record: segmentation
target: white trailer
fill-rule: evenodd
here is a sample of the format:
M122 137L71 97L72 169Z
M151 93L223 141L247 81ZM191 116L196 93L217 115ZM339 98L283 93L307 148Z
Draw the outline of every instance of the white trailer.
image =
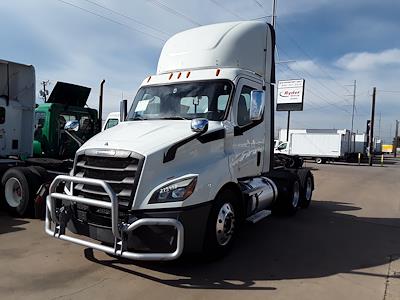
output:
M280 153L290 155L297 155L304 158L314 159L318 163L324 163L329 160L335 160L346 159L350 152L350 133L348 130L312 129L295 129L289 131L289 142L281 142L275 150L275 153ZM282 129L280 132L280 138L286 140L286 130Z
M275 34L271 25L256 21L247 21L207 25L176 34L167 41L160 55L157 73L144 79L128 113L122 104L121 123L100 133L87 142L77 151L71 176L59 176L52 183L47 201L46 233L53 237L127 258L139 260L169 260L178 258L183 252L201 252L211 256L219 256L229 250L243 221L254 223L269 215L272 210L292 215L301 207L306 208L310 203L313 190L313 176L308 168L289 169L275 165L273 152L274 138L274 67ZM66 184L62 193L57 187L61 184ZM70 129L79 130L77 124Z
M19 157L28 157L32 156L32 146L34 127L35 91L35 71L33 66L26 65L4 60L0 60L0 157L16 156Z

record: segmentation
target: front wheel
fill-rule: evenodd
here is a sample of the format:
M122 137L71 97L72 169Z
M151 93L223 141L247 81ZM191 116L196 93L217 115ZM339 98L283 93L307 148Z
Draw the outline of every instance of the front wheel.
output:
M235 239L237 230L237 211L234 204L235 195L232 191L227 190L218 195L212 208L209 216L204 246L204 252L209 259L219 258L226 254L231 248Z

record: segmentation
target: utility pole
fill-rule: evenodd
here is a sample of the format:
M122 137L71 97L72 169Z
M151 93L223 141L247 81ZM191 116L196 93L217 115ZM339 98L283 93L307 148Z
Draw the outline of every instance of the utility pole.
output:
M355 151L355 135L353 140L354 123L355 104L356 98L356 80L354 80L353 100L352 109L352 113L351 130L351 136L353 147L353 151Z
M348 151L350 152L355 151L355 134L353 140L354 128L354 119L355 111L356 93L356 85L357 83L355 79L353 85L345 85L348 86L352 86L353 88L353 94L347 95L345 96L352 96L353 100L352 105L352 113L351 122L350 141L348 147Z
M272 7L272 18L271 23L274 29L275 29L276 25L276 0L273 0Z
M379 139L381 139L381 111L379 114L378 132Z
M397 149L399 146L398 140L399 140L398 136L399 120L396 120L395 135L395 142L393 146L394 146L394 157L397 157Z
M49 80L45 81L42 81L41 84L43 87L43 88L39 93L42 98L43 98L44 102L47 102L48 89L47 91L46 87L50 84Z
M271 22L274 29L275 29L276 25L276 9L277 5L276 0L273 0L272 7L272 18ZM288 110L287 123L286 141L289 142L289 138L290 120L290 110Z
M369 166L372 166L373 158L373 154L374 136L374 126L375 110L376 92L376 87L373 88L372 102L371 121L370 129L369 148Z

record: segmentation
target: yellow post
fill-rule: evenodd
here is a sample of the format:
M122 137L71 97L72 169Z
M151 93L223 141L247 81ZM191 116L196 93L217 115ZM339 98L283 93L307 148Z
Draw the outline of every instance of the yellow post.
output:
M360 165L361 157L361 153L358 153L358 165Z
M381 155L381 166L383 166L384 161L384 157L382 153Z

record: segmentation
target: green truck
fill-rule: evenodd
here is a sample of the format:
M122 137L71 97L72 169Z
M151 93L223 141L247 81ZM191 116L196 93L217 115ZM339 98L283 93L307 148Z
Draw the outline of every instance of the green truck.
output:
M73 158L77 149L79 148L79 143L63 129L67 121L78 120L80 124L80 130L76 133L76 137L85 141L99 131L98 116L97 110L85 107L87 99L90 93L90 88L62 82L57 82L47 102L37 106L35 110L35 126L33 146L33 157L45 157L63 159Z
M34 67L8 61L0 60L0 167L1 189L0 206L18 216L34 215L43 218L46 193L53 178L60 174L68 174L73 164L73 160L76 150L86 141L101 130L101 119L96 109L89 108L86 104L91 88L63 82L57 82L47 101L39 105L35 104L35 72ZM78 122L77 131L64 130L65 125L70 122ZM99 109L102 110L102 95L103 81L101 85Z

